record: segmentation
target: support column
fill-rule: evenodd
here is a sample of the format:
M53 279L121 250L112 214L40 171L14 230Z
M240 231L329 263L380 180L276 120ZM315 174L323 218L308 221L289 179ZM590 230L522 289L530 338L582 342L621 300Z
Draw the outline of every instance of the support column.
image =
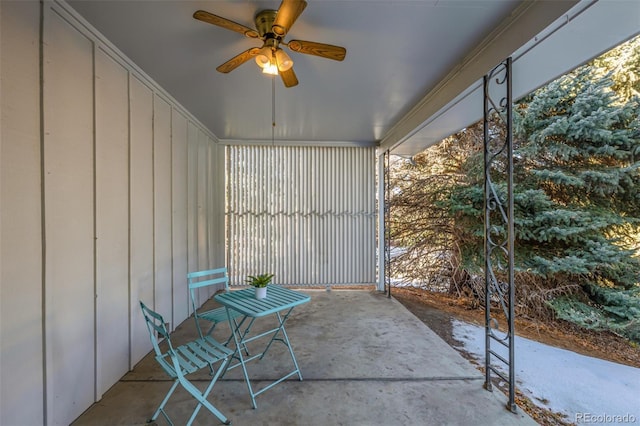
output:
M514 340L515 335L514 324L515 285L514 280L514 230L513 177L512 112L512 63L510 57L484 76L484 131L485 201L485 335L486 342L485 365L486 374L484 387L488 390L492 391L492 373L508 383L509 391L507 409L516 412L515 395ZM492 303L503 312L507 324L501 324L491 311Z
M387 183L385 158L387 158L387 151L377 155L378 165L378 275L377 290L381 292L385 291L387 257L386 253L388 252L386 233L386 213L387 209L386 202L386 187Z

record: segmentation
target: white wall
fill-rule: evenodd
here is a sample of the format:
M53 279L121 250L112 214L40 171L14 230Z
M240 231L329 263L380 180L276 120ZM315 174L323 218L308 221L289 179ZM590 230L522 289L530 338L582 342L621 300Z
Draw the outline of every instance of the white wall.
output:
M298 285L337 285L370 284L376 282L376 251L375 148L340 147L227 146L228 206L227 210L228 242L227 260L232 284L243 284L247 275L273 272L275 284Z
M0 8L0 207L0 425L40 425L44 416L43 337L43 261L41 167L41 150L39 64L39 31L40 7L37 2L0 2Z
M1 103L0 146L0 425L70 424L149 351L150 344L138 304L140 299L159 310L174 328L190 314L186 286L186 271L224 265L224 189L223 148L219 148L214 137L173 99L64 4L32 1L1 1L0 6Z

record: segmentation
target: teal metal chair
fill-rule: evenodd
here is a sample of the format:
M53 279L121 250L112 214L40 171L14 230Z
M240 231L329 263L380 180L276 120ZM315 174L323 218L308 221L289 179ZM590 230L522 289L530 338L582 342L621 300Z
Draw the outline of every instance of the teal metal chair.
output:
M208 286L224 284L224 290L229 292L229 282L227 268L223 267L214 269L187 273L188 284L192 306L194 313L194 317L199 335L202 339L205 335L201 331L200 320L204 320L212 324L206 334L207 337L211 334L218 323L229 321L229 317L225 308L221 307L206 311L200 312L197 311L197 290ZM235 311L230 311L231 317L237 327L235 319L242 314ZM225 343L228 344L230 339Z
M224 424L232 424L229 420L207 400L208 396L221 373L225 371L233 351L221 344L209 336L195 340L174 348L171 342L170 336L162 316L149 308L140 300L140 304L147 326L152 344L156 355L155 359L166 373L175 381L158 408L148 422L154 422L161 413L169 424L174 425L164 408L173 393L179 384L199 402L186 425L191 425L201 407L205 407ZM184 376L205 368L209 368L212 379L203 393ZM163 352L160 345L163 338L167 349ZM213 365L219 362L220 364L216 370Z

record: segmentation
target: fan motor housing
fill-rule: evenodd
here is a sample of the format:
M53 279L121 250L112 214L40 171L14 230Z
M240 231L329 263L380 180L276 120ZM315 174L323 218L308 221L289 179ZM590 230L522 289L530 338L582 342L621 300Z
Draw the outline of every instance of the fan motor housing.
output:
M276 35L272 33L272 27L276 17L277 11L275 10L264 10L257 13L255 18L255 22L256 28L261 38L268 34L272 34L275 39Z

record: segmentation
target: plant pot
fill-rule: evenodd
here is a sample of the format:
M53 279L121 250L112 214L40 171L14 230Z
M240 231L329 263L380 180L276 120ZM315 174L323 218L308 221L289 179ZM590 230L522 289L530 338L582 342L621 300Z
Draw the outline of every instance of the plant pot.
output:
M255 295L256 299L263 299L267 297L267 287L256 287L255 290Z

